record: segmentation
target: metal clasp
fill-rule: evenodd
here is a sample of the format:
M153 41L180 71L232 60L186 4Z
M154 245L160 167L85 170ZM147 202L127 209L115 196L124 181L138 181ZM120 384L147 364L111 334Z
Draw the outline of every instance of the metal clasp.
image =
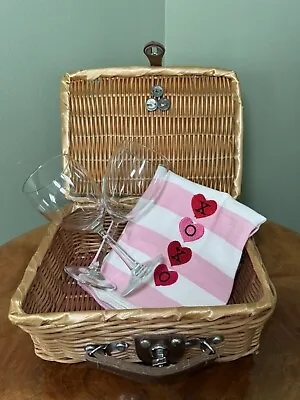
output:
M177 363L184 355L186 348L196 347L197 348L208 355L217 357L215 346L222 342L223 338L221 336L217 336L205 338L196 338L185 340L184 335L176 335L167 337L162 335L148 335L150 336L136 337L135 340L136 352L138 356L143 363L157 367L161 367Z
M87 356L91 358L96 356L96 354L100 352L104 355L109 356L126 351L129 346L130 345L126 342L121 341L119 342L114 342L106 344L90 344L85 347L85 351Z
M199 347L203 352L207 352L210 355L215 355L216 351L214 346L217 345L223 341L223 337L221 336L213 336L215 337L205 338L200 338L190 339L185 342L186 347Z
M174 335L170 336L158 335L151 335L147 336L140 336L135 338L136 354L143 363L155 367L163 367L172 364L176 364L184 355L186 348L197 348L207 355L208 358L213 359L217 357L215 346L223 341L223 337L219 336L194 338L186 340L183 335ZM103 344L90 344L85 347L86 359L93 364L98 364L97 356L101 355L112 356L126 351L129 347L129 343L121 341Z
M164 366L168 364L167 357L167 349L165 346L161 345L156 345L151 348L152 355L153 359L152 362L152 366L159 367L160 367Z
M177 363L182 357L185 351L185 341L183 335L176 335L167 337L163 335L152 335L150 336L140 336L135 338L136 353L142 362L148 365L159 367Z

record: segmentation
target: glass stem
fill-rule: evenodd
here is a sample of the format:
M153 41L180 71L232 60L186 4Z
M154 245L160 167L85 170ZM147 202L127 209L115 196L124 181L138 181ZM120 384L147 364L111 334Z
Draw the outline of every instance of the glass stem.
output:
M97 271L99 266L98 265L97 261L100 254L104 246L105 242L105 238L99 232L99 236L103 239L102 240L98 249L91 263L89 268L92 270L93 270ZM114 222L115 221L111 221L111 222L107 230L106 234L109 234L113 226Z
M111 236L110 231L111 228L114 224L115 226L114 232L117 227L119 223L118 221L114 220L113 219L110 225L110 226L106 232L101 226L99 232L103 239L104 239L102 243L105 241L109 244L116 253L124 262L130 270L140 265L136 260L129 255L127 251L123 249L123 247L119 245L117 241Z

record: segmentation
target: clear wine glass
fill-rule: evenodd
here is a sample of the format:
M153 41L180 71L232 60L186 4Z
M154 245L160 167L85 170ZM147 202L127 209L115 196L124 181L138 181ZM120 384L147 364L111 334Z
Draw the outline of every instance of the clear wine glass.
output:
M158 152L135 141L123 141L115 150L109 159L103 180L103 198L107 212L109 213L112 219L110 229L114 230L121 222L134 220L151 209L163 190L166 181L165 179L170 167L170 163L168 159ZM122 293L123 297L135 290L142 284L152 275L155 268L163 262L163 256L159 254L155 258L144 263L140 263L129 254L113 239L109 233L105 235L104 229L102 226L101 234L119 255L127 266L131 271L131 277L128 285Z
M22 187L22 191L37 210L47 219L52 222L61 223L62 227L67 230L79 230L91 232L98 232L97 228L103 218L104 208L100 186L96 184L94 180L84 168L67 154L61 154L52 158L37 168L26 180ZM112 282L108 282L100 271L98 258L104 243L103 239L94 258L88 267L69 266L65 266L65 271L74 278L84 284L90 284L101 289L110 290L115 290L116 286Z

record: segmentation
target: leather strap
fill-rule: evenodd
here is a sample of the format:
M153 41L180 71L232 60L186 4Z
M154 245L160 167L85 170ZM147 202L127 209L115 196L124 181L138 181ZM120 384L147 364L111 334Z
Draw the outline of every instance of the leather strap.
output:
M151 66L162 66L162 60L165 53L165 49L164 45L160 43L155 41L151 41L144 46L144 53L147 57L149 61Z
M182 374L189 373L196 369L203 367L217 358L217 354L211 354L201 351L200 354L190 359L184 359L175 364L162 367L155 367L149 366L139 363L130 362L110 356L104 355L99 352L95 353L92 357L88 355L86 357L87 361L91 362L94 367L108 372L134 380L150 382L155 382L175 377Z

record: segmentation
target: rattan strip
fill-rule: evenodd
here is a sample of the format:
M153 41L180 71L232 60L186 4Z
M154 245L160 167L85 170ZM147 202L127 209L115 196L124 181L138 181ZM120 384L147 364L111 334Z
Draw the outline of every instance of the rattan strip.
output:
M154 326L146 326L130 327L126 330L122 329L122 323L119 330L112 333L107 325L101 327L94 325L93 329L76 331L69 329L62 333L58 330L55 332L49 332L45 331L45 333L29 331L32 336L36 346L36 350L44 358L58 360L62 362L66 361L69 356L71 362L78 362L84 360L84 347L87 343L94 342L107 342L123 339L131 344L129 351L124 354L122 358L132 361L138 361L135 354L132 337L135 335L155 332L158 328L162 334L182 333L188 338L215 334L219 334L223 335L225 339L223 343L218 349L221 358L233 357L237 358L257 350L259 343L259 337L265 321L258 317L257 324L250 326L247 324L238 325L229 327L226 323L217 324L212 327L207 326L204 324L189 325L185 326L181 324L169 326L154 323ZM35 341L34 337L39 337L39 341ZM190 357L197 352L190 352ZM57 336L57 340L53 340L53 336Z
M236 108L239 104L232 87L232 81L227 77L188 76L184 77L152 77L123 78L119 77L98 79L94 81L76 79L71 81L69 87L69 152L91 171L97 180L101 179L106 164L112 150L122 138L134 137L147 145L161 149L173 163L173 169L187 178L221 190L233 192L238 160L236 140L240 132L235 120ZM144 106L154 84L160 84L166 88L166 95L171 101L171 109L166 113L149 113Z

